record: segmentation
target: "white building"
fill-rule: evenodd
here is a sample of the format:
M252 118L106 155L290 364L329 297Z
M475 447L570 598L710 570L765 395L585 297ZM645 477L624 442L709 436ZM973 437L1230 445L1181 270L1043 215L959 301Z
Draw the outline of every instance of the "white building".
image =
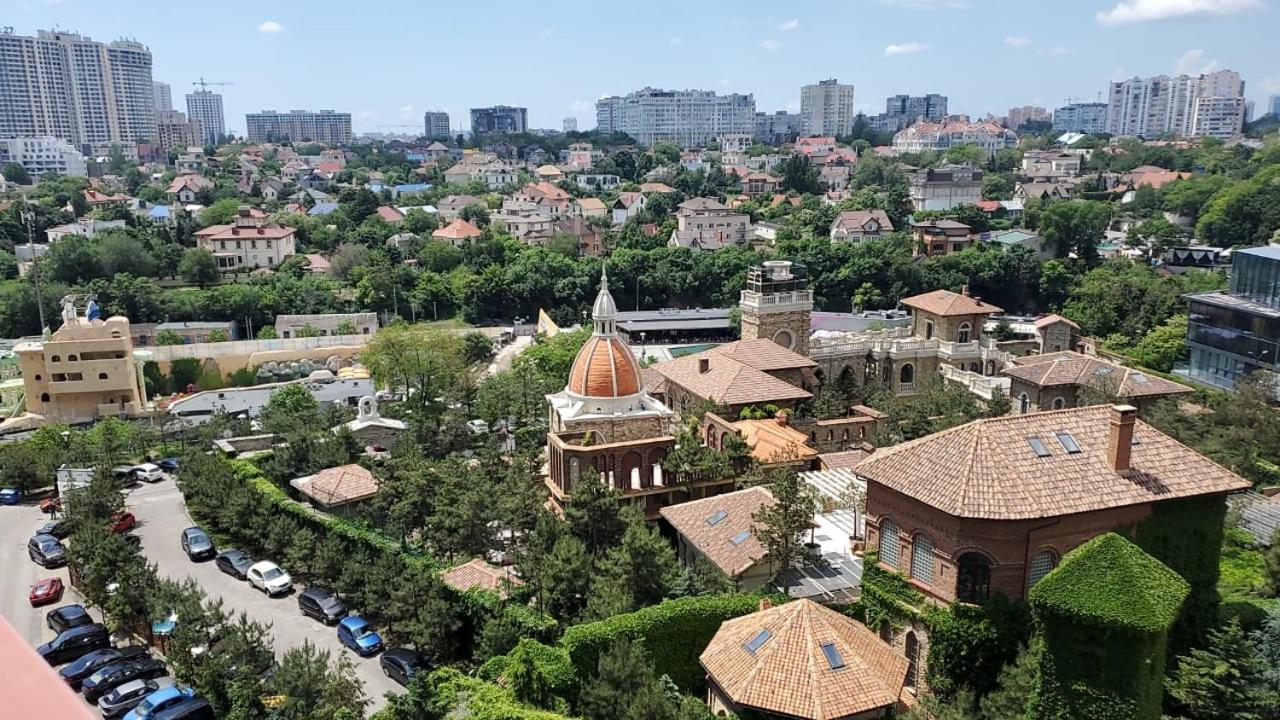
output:
M363 373L364 377L336 378L328 370L319 370L311 374L307 379L245 387L235 387L199 392L175 401L169 405L169 414L187 424L199 424L207 421L220 411L235 415L243 413L255 418L265 406L274 392L289 385L300 384L311 392L321 407L336 404L357 407L362 397L373 395L373 380Z
M124 229L126 225L126 220L96 220L92 218L84 218L74 222L45 229L47 243L53 243L68 235L81 235L87 238L92 238L98 233L106 230L117 229Z
M1053 129L1058 132L1075 132L1087 134L1100 134L1106 132L1107 124L1107 103L1096 102L1090 103L1071 103L1056 109L1053 114Z
M451 136L448 113L441 111L428 111L424 113L424 123L425 137L429 139L449 139Z
M292 110L286 113L267 111L246 114L246 137L251 142L277 142L282 141L323 143L327 145L349 145L352 139L351 114L325 110L313 112L304 110Z
M21 165L31 176L36 177L51 173L67 176L84 177L88 174L85 157L68 142L62 139L53 137L17 137L6 139L0 139L0 164L12 162Z
M917 171L909 175L909 194L913 208L918 211L927 210L950 210L960 205L973 204L981 200L981 191L983 172L969 165L945 165L937 168L928 168Z
M927 150L945 151L951 147L978 146L991 158L1000 150L1017 146L1017 137L1015 133L992 122L971 122L947 119L940 122L919 121L894 135L893 146L898 152L921 152Z
M202 132L202 140L205 145L216 145L226 132L222 98L220 94L205 90L200 90L186 95L186 103L188 116L194 121L199 122Z
M376 313L370 312L361 313L334 313L322 314L278 315L275 320L275 330L279 338L289 338L294 337L305 328L312 328L307 333L318 331L321 336L339 335L338 328L349 323L357 335L370 335L376 332L379 326Z
M295 254L296 232L294 228L270 222L264 217L254 217L246 206L242 206L230 225L212 225L195 232L197 247L212 253L215 257L219 270L226 271L246 268L251 270L263 267L272 268Z
M171 88L169 84L159 81L153 81L153 94L155 111L159 117L163 113L173 111Z
M578 130L577 118L573 117L565 117L562 122L562 131L566 133L575 132Z
M849 135L852 131L855 113L854 106L854 85L841 85L834 78L803 86L801 90L801 123L802 131L805 135L838 137Z
M1164 75L1142 78L1137 77L1111 84L1107 113L1107 132L1113 135L1149 138L1206 136L1229 138L1239 133L1244 120L1244 83L1239 74L1228 69L1196 76L1181 75L1172 77Z
M662 142L671 142L683 147L703 146L722 135L734 133L753 134L755 127L755 104L753 96L740 94L717 95L714 91L694 90L662 90L647 87L623 96L604 97L597 101L597 128L601 133L623 132L636 139L639 144L649 146Z

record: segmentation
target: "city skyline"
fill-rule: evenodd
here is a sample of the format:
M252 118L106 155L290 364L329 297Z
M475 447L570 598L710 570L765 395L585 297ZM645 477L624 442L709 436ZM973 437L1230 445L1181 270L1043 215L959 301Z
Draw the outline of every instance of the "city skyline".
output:
M502 8L482 23L447 19L448 28L425 28L412 18L428 15L409 3L388 2L352 16L331 0L319 0L303 15L241 2L230 2L227 13L192 24L178 7L108 7L77 0L23 0L10 16L16 34L57 27L105 42L126 36L149 46L154 58L153 77L184 97L200 75L233 84L222 88L228 132L245 132L245 114L265 109L326 108L351 113L355 132L421 133L424 110L447 110L455 128L465 127L470 108L505 104L528 107L531 128L560 128L565 117L575 117L581 130L595 127L595 102L600 96L625 94L646 87L753 94L758 111L799 110L801 87L833 76L856 87L855 111L882 113L885 97L899 93L948 95L952 113L1003 115L1011 106L1038 105L1052 110L1068 101L1105 100L1110 80L1229 67L1245 77L1247 97L1264 109L1269 96L1280 93L1280 70L1250 48L1266 48L1273 3L1256 0L1097 0L1060 6L1024 6L1007 0L863 0L841 7L778 10L765 4L707 3L693 7L660 1L643 16L631 18L619 8L602 8L598 24L570 23L571 5ZM514 73L503 57L542 53L558 45L573 70L567 78ZM334 45L347 39L379 43L379 51L356 63L336 63ZM466 49L502 36L513 51L489 56ZM859 42L833 41L832 30L858 27ZM627 33L608 33L611 22L625 22ZM148 27L189 28L151 34ZM439 58L460 58L447 67ZM217 52L233 45L243 52ZM678 25L658 20L678 16ZM608 59L583 63L584 56Z

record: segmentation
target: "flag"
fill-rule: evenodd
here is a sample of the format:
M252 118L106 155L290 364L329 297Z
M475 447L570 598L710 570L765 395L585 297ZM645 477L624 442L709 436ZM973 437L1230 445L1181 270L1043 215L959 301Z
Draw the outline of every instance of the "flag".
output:
M86 307L86 319L92 320L97 319L101 319L101 313L96 301L90 300Z

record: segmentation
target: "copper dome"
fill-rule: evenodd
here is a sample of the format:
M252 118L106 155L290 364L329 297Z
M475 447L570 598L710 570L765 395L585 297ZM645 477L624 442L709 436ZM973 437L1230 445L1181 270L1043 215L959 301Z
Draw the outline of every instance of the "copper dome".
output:
M616 398L638 394L641 389L639 368L628 346L617 336L594 335L589 338L576 357L571 371L567 391L583 397Z

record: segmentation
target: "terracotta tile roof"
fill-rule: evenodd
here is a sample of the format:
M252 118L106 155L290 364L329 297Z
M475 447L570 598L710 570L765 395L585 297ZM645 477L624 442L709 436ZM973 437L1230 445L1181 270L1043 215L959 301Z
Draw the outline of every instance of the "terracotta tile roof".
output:
M589 397L614 398L638 394L641 388L639 368L628 346L620 338L592 335L578 352L571 370L567 390L580 396Z
M1038 355L1030 355L1014 359L1013 365L1002 370L1003 374L1043 387L1070 385L1085 386L1114 392L1118 397L1127 398L1192 393L1192 388L1143 372L1071 351L1063 351Z
M875 210L849 210L840 212L833 224L831 230L840 229L848 230L855 229L863 229L869 221L875 220L880 230L891 233L894 229L891 221L884 210Z
M594 211L605 212L608 208L600 198L588 197L586 198L580 198L575 201L582 210L587 211Z
M701 397L725 404L748 404L812 398L811 393L767 373L772 370L815 368L816 363L767 339L739 341L654 365L654 369L672 382ZM700 373L701 359L708 359L708 370Z
M309 497L324 506L335 506L371 498L378 493L378 481L369 470L354 464L350 464L326 469L314 475L293 480L290 484L301 493Z
M460 592L465 592L475 589L482 589L495 592L500 596L506 599L508 586L524 586L524 581L507 570L490 564L481 559L474 559L468 562L448 569L441 574L441 581Z
M957 293L947 290L937 290L904 299L900 302L906 306L939 316L978 315L1001 313L1003 309L990 303L983 302L966 294Z
M449 239L465 239L479 237L483 235L482 231L467 221L460 218L457 218L444 227L433 231L432 236L436 238Z
M641 183L639 187L641 193L670 193L675 192L675 189L664 183L658 182Z
M189 174L176 176L171 182L166 191L169 194L175 194L181 191L184 187L194 192L198 192L204 189L209 189L213 187L213 182L201 176Z
M807 368L817 367L817 363L768 339L760 338L752 340L740 340L720 345L705 352L724 356L761 371Z
M741 490L664 507L659 512L682 537L728 577L735 579L765 557L766 549L752 531L754 524L753 516L760 508L773 505L776 501L765 487L757 486ZM750 533L736 544L731 541L744 532Z
M763 464L784 463L810 460L818 455L817 450L807 445L807 436L793 428L779 423L776 419L762 419L760 420L742 420L731 423L734 428L740 431L751 451L752 458Z
M813 720L836 720L895 705L901 696L909 664L906 658L857 621L805 598L723 622L699 659L713 681L737 705L776 715Z
M957 517L1007 520L1041 518L1188 497L1245 490L1250 483L1143 422L1136 421L1129 473L1118 474L1110 464L1108 450L1112 407L1103 405L979 420L889 448L880 449L857 466L858 475ZM1055 434L1067 431L1082 451L1070 454ZM1050 454L1040 458L1028 440L1037 436Z
M196 232L197 237L215 240L275 239L282 239L295 235L297 229L275 223L267 223L260 225L241 226L231 225L213 225Z
M379 206L376 211L379 218L390 223L398 223L403 221L405 217L403 213L394 207L388 206Z
M818 454L819 461L824 469L832 470L843 469L851 469L870 455L872 451L861 447L856 449L827 453Z
M635 203L643 200L643 194L639 192L629 191L620 192L616 203L621 204L624 208L628 208Z
M1035 327L1039 328L1056 323L1065 323L1074 329L1079 330L1080 326L1072 320L1056 314L1051 314L1037 319L1034 323Z

